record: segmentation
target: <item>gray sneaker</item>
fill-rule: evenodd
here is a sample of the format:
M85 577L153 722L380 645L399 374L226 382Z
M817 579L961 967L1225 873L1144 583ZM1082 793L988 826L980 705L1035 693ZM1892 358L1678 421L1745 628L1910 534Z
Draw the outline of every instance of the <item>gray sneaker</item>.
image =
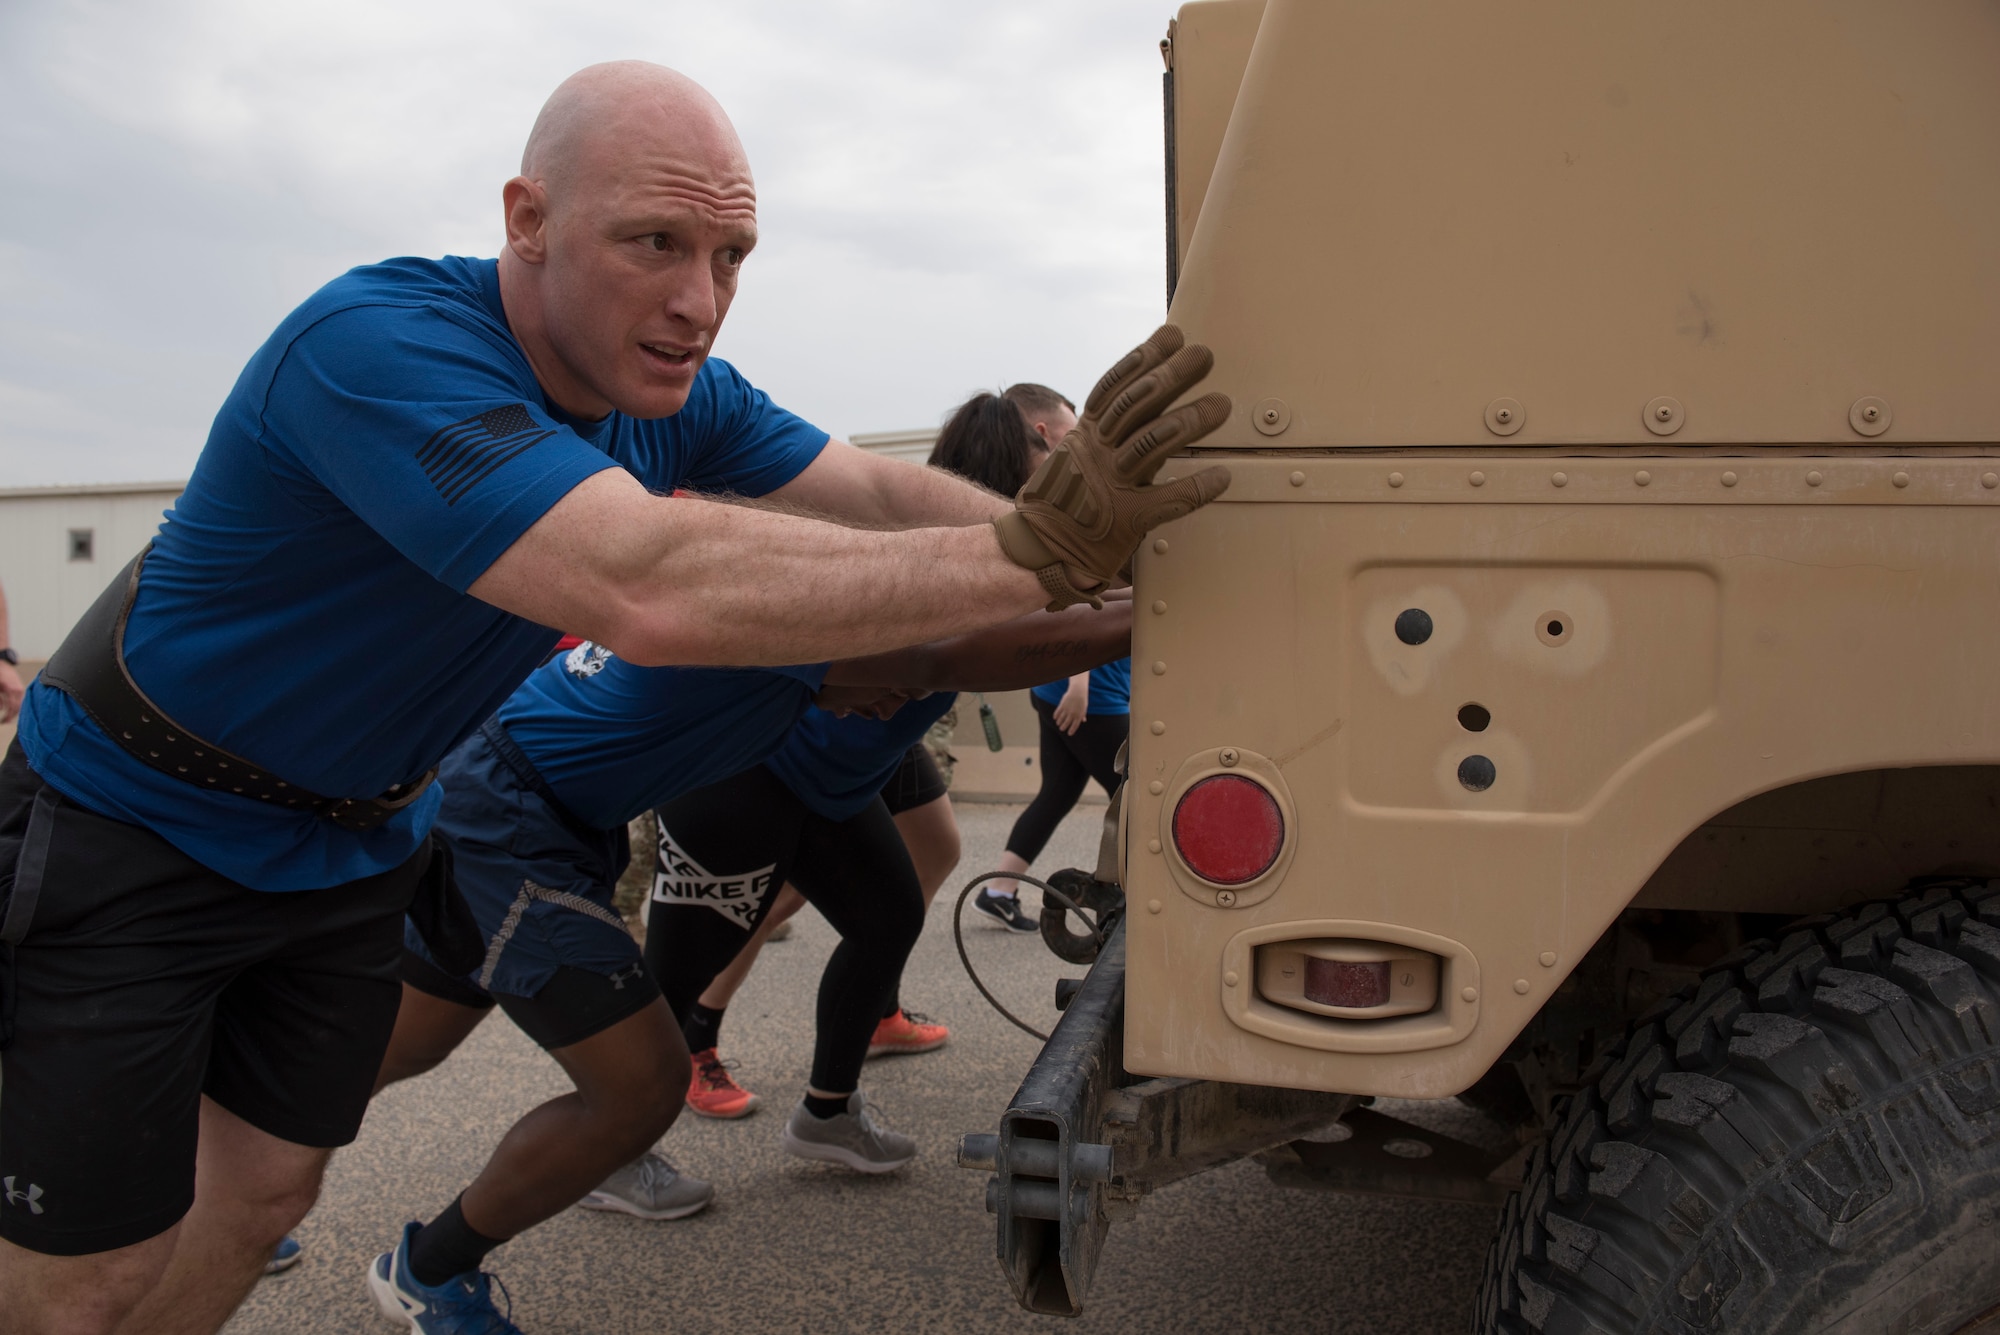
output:
M665 1157L650 1151L640 1159L617 1170L578 1203L584 1208L622 1212L649 1220L669 1220L687 1217L705 1208L715 1196L710 1182L681 1173Z
M807 1159L837 1163L866 1174L886 1173L909 1163L916 1153L915 1140L881 1126L875 1121L861 1091L857 1090L848 1097L847 1112L823 1121L808 1111L802 1101L793 1111L781 1135L781 1144L788 1153Z

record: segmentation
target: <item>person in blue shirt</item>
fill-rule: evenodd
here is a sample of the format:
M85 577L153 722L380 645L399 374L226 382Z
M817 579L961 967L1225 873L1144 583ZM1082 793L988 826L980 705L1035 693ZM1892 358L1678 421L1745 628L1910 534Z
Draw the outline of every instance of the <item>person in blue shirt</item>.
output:
M478 945L428 836L445 791L431 779L441 758L485 721L568 629L639 663L780 664L863 655L994 624L1102 585L1106 554L1060 508L1032 498L1016 506L944 475L863 454L780 409L711 352L756 236L755 190L741 145L713 98L671 70L624 61L583 71L552 96L501 199L507 242L495 260L399 260L351 271L304 301L251 358L220 410L189 484L146 554L95 603L24 697L17 740L0 764L0 959L9 1005L0 1008L0 1178L0 1309L22 1334L219 1328L312 1200L330 1150L353 1139L398 1010L402 919L409 910L455 962ZM1208 500L1219 478L1150 487L1153 463L1221 418L1211 400L1166 410L1207 365L1168 332L1120 364L1097 449L1138 460L1121 474L1069 461L1095 502L1134 516L1117 541ZM500 1319L429 1310L406 1316L420 1332ZM681 486L777 499L772 507L671 497ZM1096 574L1056 557L1042 534L1089 556Z
M1011 829L997 870L1009 873L1026 872L1045 847L1062 819L1073 809L1088 780L1095 779L1108 795L1114 795L1120 782L1116 761L1129 733L1130 658L1122 659L1033 688L1030 701L1039 721L1040 786ZM973 900L974 907L1010 930L1027 933L1038 931L1038 924L1021 910L1014 880L990 881Z
M714 872L683 857L656 879L645 957L613 905L631 817L731 774L778 762L803 728L877 722L844 713L888 714L921 732L956 685L991 689L1022 680L1046 651L1082 664L1122 651L1129 639L1129 600L1040 614L931 645L836 663L777 669L645 668L587 641L535 672L481 728L446 757L440 776L446 790L436 827L486 946L476 968L461 974L442 965L416 931L405 933L402 1004L375 1088L433 1069L497 1006L565 1068L577 1089L522 1116L469 1187L428 1223L413 1222L369 1270L369 1288L389 1316L436 1310L485 1291L479 1263L490 1249L573 1203L655 1219L676 1219L705 1207L713 1191L649 1150L678 1115L690 1077L678 1021L699 987L661 970L661 943L684 928L692 941L710 918L752 929L789 865ZM872 904L875 887L821 904L847 937L822 979L822 1047L851 1011L875 1024L881 968L899 969L913 935ZM866 806L881 783L880 773L818 772L821 801ZM691 905L692 924L668 923L674 904ZM689 844L722 868L699 834Z

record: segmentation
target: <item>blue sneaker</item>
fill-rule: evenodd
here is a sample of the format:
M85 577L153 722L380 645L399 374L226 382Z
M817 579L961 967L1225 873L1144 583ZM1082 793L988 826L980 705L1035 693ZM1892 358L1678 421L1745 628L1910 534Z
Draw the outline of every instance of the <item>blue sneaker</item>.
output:
M511 1299L505 1316L495 1308L490 1291L495 1278L482 1271L456 1276L435 1288L419 1283L408 1269L409 1244L422 1225L414 1221L406 1226L396 1248L377 1257L368 1270L368 1289L385 1315L404 1323L416 1335L525 1335L511 1320Z
M263 1271L263 1275L273 1275L286 1271L298 1262L302 1256L302 1247L295 1237L288 1235L281 1240L267 1260Z

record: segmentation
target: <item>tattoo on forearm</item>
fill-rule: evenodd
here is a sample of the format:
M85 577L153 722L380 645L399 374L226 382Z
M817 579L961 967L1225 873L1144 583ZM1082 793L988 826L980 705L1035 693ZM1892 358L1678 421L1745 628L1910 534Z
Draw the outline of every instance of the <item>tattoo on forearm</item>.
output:
M1050 641L1018 646L1015 657L1017 662L1038 661L1086 653L1090 647L1089 641L1082 639L1066 640Z

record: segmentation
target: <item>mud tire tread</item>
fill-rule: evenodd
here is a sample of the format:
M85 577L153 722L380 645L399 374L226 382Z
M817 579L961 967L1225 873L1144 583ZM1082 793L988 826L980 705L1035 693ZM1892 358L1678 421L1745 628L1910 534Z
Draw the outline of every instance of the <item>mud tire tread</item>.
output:
M1955 1244L2000 1231L2000 884L1943 878L1918 885L1902 898L1806 920L1717 962L1694 987L1643 1015L1554 1112L1550 1135L1530 1158L1523 1184L1502 1209L1473 1312L1473 1335L1742 1335L1841 1328L1947 1331L2000 1299L2000 1247ZM1886 1308L1872 1313L1860 1304L1888 1293Z

